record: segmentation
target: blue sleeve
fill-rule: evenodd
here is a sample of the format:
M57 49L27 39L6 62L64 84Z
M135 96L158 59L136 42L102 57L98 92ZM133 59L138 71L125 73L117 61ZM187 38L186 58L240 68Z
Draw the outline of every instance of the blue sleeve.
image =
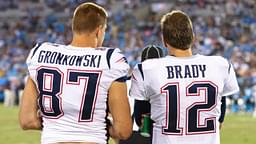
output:
M149 114L150 112L150 103L147 101L139 100L135 100L134 109L134 115L135 121L138 126L141 126L142 115L145 114Z
M139 127L142 125L141 121L142 123L143 114L150 114L150 103L148 101L136 100L135 99L134 109L134 113L133 115L136 123ZM153 132L153 125L154 121L150 119L149 125L150 125L149 129L151 136Z

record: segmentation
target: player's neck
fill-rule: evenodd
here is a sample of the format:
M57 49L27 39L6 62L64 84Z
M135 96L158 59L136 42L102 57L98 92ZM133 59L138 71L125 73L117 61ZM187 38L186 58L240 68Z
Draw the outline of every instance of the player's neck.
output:
M171 47L169 47L169 55L171 55L177 57L188 57L193 55L191 48L190 48L186 50L182 50Z
M86 47L84 48L88 47L95 48L97 47L97 38L95 36L84 34L80 35L74 34L72 41L70 45L72 46L79 47Z

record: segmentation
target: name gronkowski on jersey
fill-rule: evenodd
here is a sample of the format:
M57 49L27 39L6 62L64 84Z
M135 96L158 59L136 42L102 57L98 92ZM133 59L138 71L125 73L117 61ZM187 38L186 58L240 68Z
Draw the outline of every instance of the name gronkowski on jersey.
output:
M27 59L29 74L37 86L39 92L38 103L43 119L43 129L41 139L41 143L45 144L61 142L93 142L103 144L107 143L106 116L108 90L112 82L116 80L120 81L127 76L129 68L126 59L119 49L107 48L81 48L68 45L61 45L50 43L44 43L32 49Z
M219 133L219 124L218 119L220 115L221 96L227 96L238 92L239 90L233 67L227 60L219 56L212 56L194 55L194 56L183 58L179 58L171 56L167 56L163 58L155 59L150 59L136 66L133 72L132 79L132 84L129 95L138 100L148 100L151 105L151 118L154 122L153 135L153 144L220 144Z

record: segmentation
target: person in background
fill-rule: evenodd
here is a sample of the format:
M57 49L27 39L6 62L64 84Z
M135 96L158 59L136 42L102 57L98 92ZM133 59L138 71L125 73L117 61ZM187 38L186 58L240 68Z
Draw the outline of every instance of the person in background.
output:
M150 103L147 101L136 100L131 97L129 97L130 101L130 106L132 111L133 117L135 121L133 128L133 132L131 137L127 140L122 140L118 143L121 144L136 144L134 143L143 144L148 144L152 143L152 133L153 121L150 119L149 118L148 129L149 133L151 136L146 137L140 134L141 133L141 129L143 126L142 122L143 120L143 116L150 114ZM143 50L141 54L141 62L142 62L148 59L159 58L163 57L164 55L163 49L161 47L154 45L147 45ZM131 85L129 84L128 84L129 87ZM126 81L128 82L130 83L130 81ZM138 127L139 125L139 129Z
M129 66L125 57L118 48L114 49L113 48L101 47L104 39L107 22L107 14L104 8L93 3L83 3L75 9L72 22L73 39L70 45L64 45L46 42L35 46L31 51L27 59L29 75L22 98L19 115L20 126L25 130L30 129L42 129L41 144L58 143L63 143L106 144L108 140L108 134L115 139L127 139L130 135L132 131L132 122L127 94L127 89L126 82ZM107 118L108 112L112 115L113 121L107 125Z
M256 85L254 86L253 87L253 93L252 94L254 98L254 110L252 115L255 119L256 117Z

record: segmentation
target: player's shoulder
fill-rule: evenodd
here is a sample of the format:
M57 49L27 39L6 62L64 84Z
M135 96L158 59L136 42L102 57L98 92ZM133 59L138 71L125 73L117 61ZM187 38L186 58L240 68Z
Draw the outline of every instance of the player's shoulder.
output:
M127 62L126 58L123 52L124 51L120 51L122 50L118 48L106 47L102 47L99 49L104 49L106 52L106 56L109 61L110 59L114 60L119 59L117 60L122 59L123 59Z
M141 63L137 63L133 68L133 74L136 75L140 75L143 80L144 78L144 73L150 71L159 69L157 68L159 65L160 61L163 61L163 58L154 58L152 59L148 59L144 61Z
M113 68L114 66L114 68L129 67L128 64L128 62L125 56L122 51L118 48L108 47L99 47L95 49L102 51L104 51L105 52L106 60L107 63L109 68Z
M36 43L34 47L34 49L39 49L44 48L42 49L51 48L52 50L52 47L65 47L66 45L59 44L55 43L47 42L42 42L40 43Z
M201 55L202 58L198 60L200 60L200 62L204 62L207 66L208 64L208 67L212 67L214 69L222 71L229 71L232 66L231 62L227 59L221 56L203 56Z
M200 55L203 57L204 57L206 62L211 62L215 63L219 65L229 65L229 61L225 58L222 56L206 56Z
M204 57L210 59L215 59L221 61L227 61L225 60L227 59L222 56L215 55L207 56L203 55L199 55L199 56Z
M36 43L32 49L31 48L29 57L32 58L35 56L38 56L41 51L53 51L57 49L61 49L58 47L65 47L65 45L58 44L49 42L38 42L40 43Z
M42 42L41 45L44 46L48 46L57 47L66 46L61 44L50 42Z
M96 48L95 49L95 50L102 51L102 52L106 52L106 54L110 57L113 55L123 54L123 53L119 48L109 47L98 47Z
M110 50L121 51L120 48L114 47L98 47L94 49L99 50L106 51Z
M161 57L163 58L158 58L148 59L142 62L141 64L144 70L145 68L145 70L148 69L153 69L159 66L159 63L163 63L165 61L165 57Z

